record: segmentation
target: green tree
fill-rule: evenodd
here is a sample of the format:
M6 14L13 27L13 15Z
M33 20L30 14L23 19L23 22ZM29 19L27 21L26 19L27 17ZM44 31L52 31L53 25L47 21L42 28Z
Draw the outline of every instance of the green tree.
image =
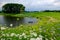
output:
M10 4L6 4L2 7L2 11L6 13L19 13L25 11L25 6L24 6L21 4L9 3Z

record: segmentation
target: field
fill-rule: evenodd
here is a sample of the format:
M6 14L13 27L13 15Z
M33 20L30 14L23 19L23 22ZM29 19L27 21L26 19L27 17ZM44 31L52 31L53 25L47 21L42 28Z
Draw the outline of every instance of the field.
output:
M24 17L34 17L38 19L37 23L36 23L33 25L28 24L30 25L22 25L22 24L19 26L14 28L10 28L4 27L3 29L1 25L1 27L0 34L1 32L0 36L1 34L0 38L3 39L10 40L8 39L13 40L60 40L60 12L23 12L25 13L17 14L8 14L0 13L0 15L11 16Z

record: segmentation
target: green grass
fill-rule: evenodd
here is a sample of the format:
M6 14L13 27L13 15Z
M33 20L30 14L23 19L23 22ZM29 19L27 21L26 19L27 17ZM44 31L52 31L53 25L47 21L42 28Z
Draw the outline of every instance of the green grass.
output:
M38 22L35 24L34 25L31 25L29 24L29 25L20 25L21 26L15 27L15 28L8 28L4 30L1 30L1 37L0 38L5 38L6 40L7 38L12 38L12 40L30 40L30 38L36 38L39 37L39 35L42 35L43 40L49 39L48 40L60 40L60 13L59 12L28 12L28 13L27 12L21 13L21 14L4 14L4 13L0 13L0 15L5 15L5 16L17 16L17 17L34 17L38 19ZM12 36L10 36L12 33L15 33L15 35ZM19 35L23 35L22 37L20 37ZM35 35L31 33L35 33ZM23 35L23 33L26 33ZM18 35L18 37L16 35ZM26 39L25 36L26 36ZM21 39L18 39L21 38ZM3 34L5 34L3 35ZM9 34L7 35L7 34ZM20 34L18 35L18 34ZM4 36L5 35L5 36ZM8 35L9 35L9 36Z

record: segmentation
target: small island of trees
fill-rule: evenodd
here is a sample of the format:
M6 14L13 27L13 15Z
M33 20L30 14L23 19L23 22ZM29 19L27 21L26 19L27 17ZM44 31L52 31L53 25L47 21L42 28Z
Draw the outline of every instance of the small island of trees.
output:
M2 11L5 13L19 13L25 11L25 6L24 6L21 4L9 3L4 5L3 4Z

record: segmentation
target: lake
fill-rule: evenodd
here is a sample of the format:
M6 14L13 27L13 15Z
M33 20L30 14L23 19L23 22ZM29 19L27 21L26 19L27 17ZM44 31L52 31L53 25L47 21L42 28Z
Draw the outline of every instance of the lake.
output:
M36 18L28 17L18 17L6 16L0 16L0 26L2 26L13 27L18 26L22 24L24 25L25 24L32 24L37 23L37 19Z

